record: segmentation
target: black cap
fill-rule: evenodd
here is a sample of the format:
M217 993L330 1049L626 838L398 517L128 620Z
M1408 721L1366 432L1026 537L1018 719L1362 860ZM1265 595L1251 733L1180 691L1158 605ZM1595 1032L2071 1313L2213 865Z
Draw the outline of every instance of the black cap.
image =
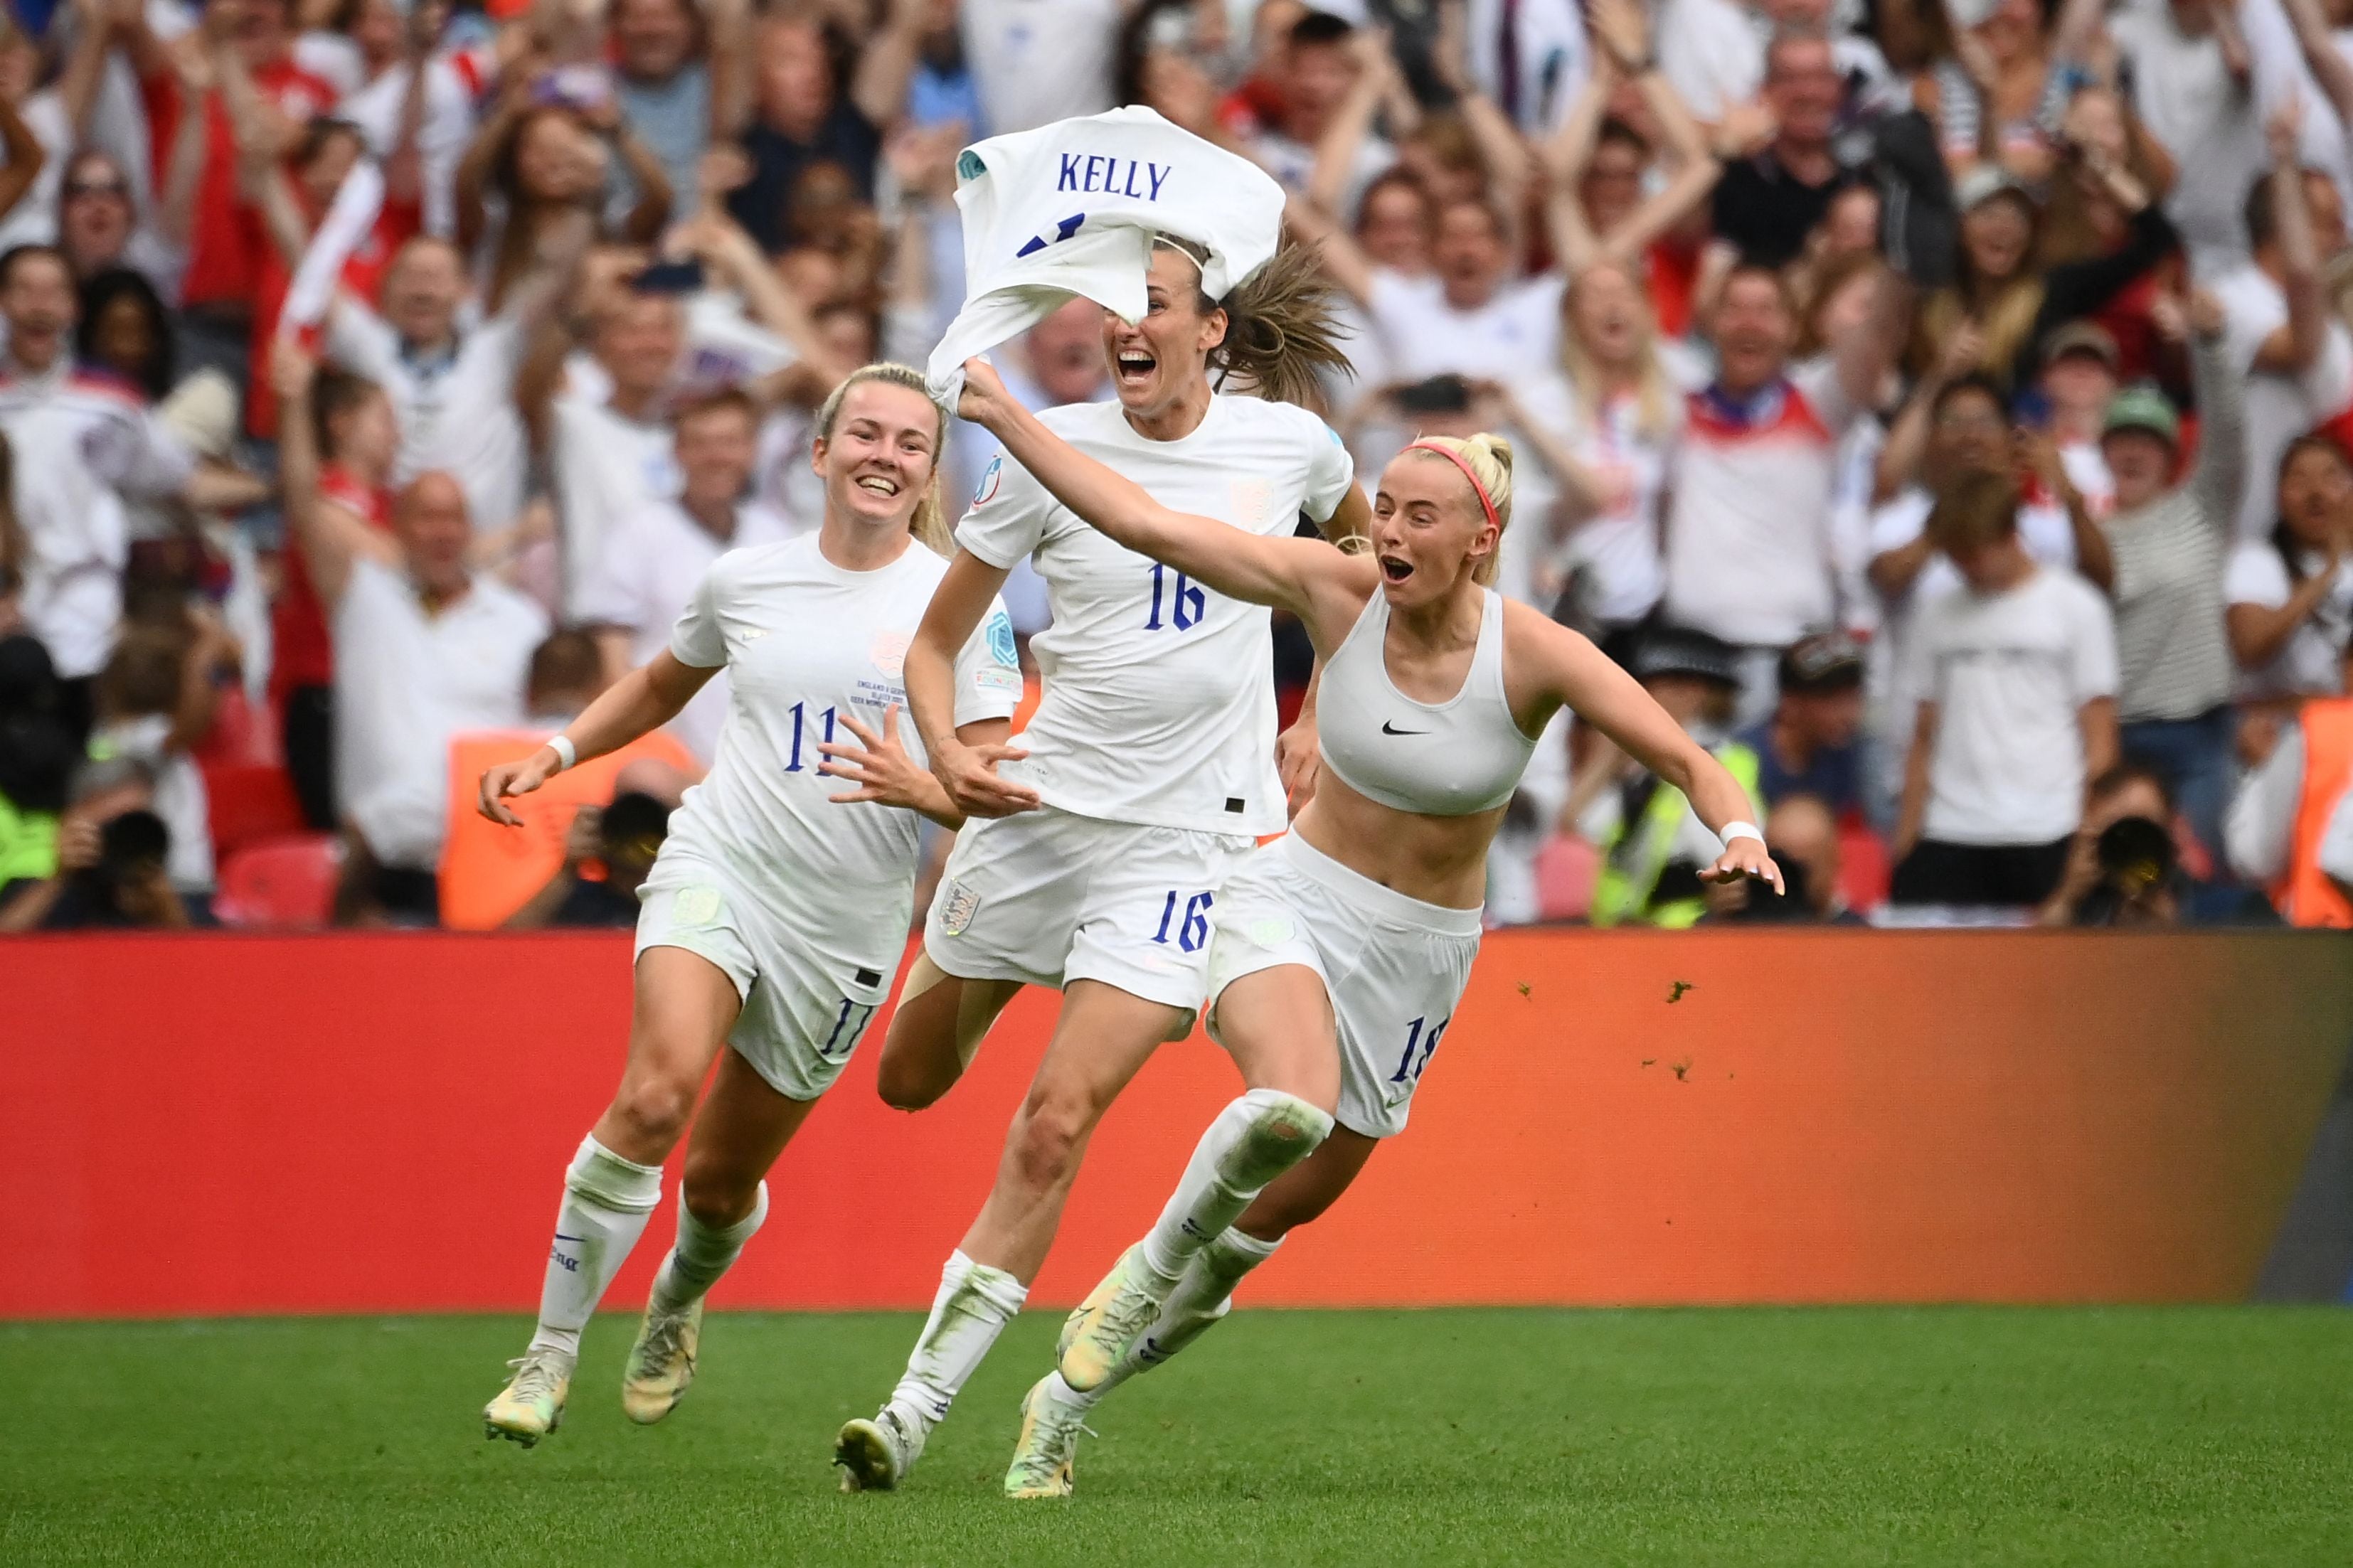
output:
M1733 646L1705 632L1687 628L1660 627L1644 634L1634 658L1633 672L1639 679L1668 675L1685 675L1716 681L1732 688L1740 685L1739 658Z
M1790 645L1781 655L1778 666L1779 689L1804 694L1825 693L1861 686L1864 672L1862 646L1843 632L1832 631L1810 635Z

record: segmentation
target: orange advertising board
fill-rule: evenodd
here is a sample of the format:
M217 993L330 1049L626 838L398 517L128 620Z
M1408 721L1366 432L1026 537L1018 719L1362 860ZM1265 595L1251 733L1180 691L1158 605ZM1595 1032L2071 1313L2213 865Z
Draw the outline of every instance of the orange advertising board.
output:
M2246 1299L2271 1247L2353 1040L2353 936L2312 934L1704 931L1492 935L1402 1135L1382 1149L1348 1195L1250 1280L1252 1302L1282 1305L1906 1301L2213 1301ZM0 1083L11 1117L16 1189L0 1211L0 1256L41 1265L0 1270L0 1317L523 1308L534 1300L565 1163L617 1081L629 1015L626 934L482 936L392 933L306 938L226 935L22 939L0 944L0 984L11 999ZM1007 1124L1050 1028L1056 997L1035 992L1015 1003L963 1084L923 1114L890 1111L872 1092L880 1026L772 1175L772 1218L713 1300L720 1307L922 1307L989 1184ZM1072 1301L1155 1215L1207 1120L1239 1089L1231 1065L1201 1037L1164 1049L1105 1120L1033 1301ZM668 1203L610 1300L633 1306L669 1239ZM162 1191L185 1224L137 1225Z

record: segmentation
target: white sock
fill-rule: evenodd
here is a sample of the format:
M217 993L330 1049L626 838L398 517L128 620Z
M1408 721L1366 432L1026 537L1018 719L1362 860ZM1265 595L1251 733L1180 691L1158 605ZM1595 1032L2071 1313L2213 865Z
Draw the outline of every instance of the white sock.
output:
M1146 1266L1171 1285L1180 1279L1193 1255L1229 1229L1266 1185L1308 1156L1332 1131L1333 1117L1311 1104L1280 1090L1251 1089L1225 1107L1204 1133L1171 1199L1143 1242L1142 1258Z
M1126 1378L1162 1363L1201 1335L1230 1311L1232 1294L1241 1279L1273 1255L1282 1239L1262 1240L1230 1227L1196 1253L1150 1331L1134 1344L1101 1386L1083 1394L1068 1388L1056 1373L1058 1396L1088 1409Z
M534 1351L552 1348L576 1358L582 1329L640 1236L660 1196L661 1169L625 1160L601 1145L593 1136L584 1139L567 1172L543 1292L538 1328L528 1348Z
M934 1306L903 1375L889 1401L906 1425L925 1434L946 1415L952 1402L1008 1321L1020 1310L1028 1289L1008 1271L976 1263L959 1249L948 1259Z
M729 1268L764 1222L769 1211L769 1193L765 1180L757 1185L754 1207L746 1217L727 1227L714 1227L698 1219L688 1207L681 1191L677 1239L656 1278L649 1304L673 1312L702 1298Z

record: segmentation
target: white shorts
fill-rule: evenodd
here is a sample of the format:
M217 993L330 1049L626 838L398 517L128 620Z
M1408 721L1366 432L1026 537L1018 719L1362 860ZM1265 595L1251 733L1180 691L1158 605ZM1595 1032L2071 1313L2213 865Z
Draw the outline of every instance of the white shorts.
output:
M1392 1137L1405 1127L1411 1099L1460 1002L1480 944L1482 910L1431 905L1378 884L1316 850L1294 832L1261 848L1225 883L1219 893L1209 970L1210 1033L1217 1037L1217 999L1228 985L1246 975L1282 965L1306 966L1323 981L1336 1019L1342 1074L1336 1120L1343 1126L1368 1137Z
M1073 980L1094 980L1162 1005L1197 1011L1206 992L1210 925L1220 883L1255 847L1250 837L1108 821L1044 807L1011 816L970 820L960 833L928 915L924 949L940 970L960 978L1008 980L1059 988Z
M869 930L855 935L827 931L743 893L735 882L699 858L664 853L641 890L635 954L660 946L677 947L702 956L729 976L743 1005L727 1043L777 1092L794 1100L814 1100L833 1084L889 993L902 952L908 910L898 913L895 938L887 921L868 920Z

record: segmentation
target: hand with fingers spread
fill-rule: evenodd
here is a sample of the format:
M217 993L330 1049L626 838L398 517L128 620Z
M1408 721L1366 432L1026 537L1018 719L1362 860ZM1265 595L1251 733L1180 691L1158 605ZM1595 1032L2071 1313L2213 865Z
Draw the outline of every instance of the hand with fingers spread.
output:
M870 729L847 711L840 716L841 723L860 744L837 742L821 742L818 749L826 759L817 770L821 775L848 781L860 786L851 792L828 796L829 801L839 804L873 803L916 811L947 826L956 826L961 819L941 782L912 757L899 739L899 705L887 706L878 730Z
M1715 862L1701 873L1701 881L1708 883L1730 883L1751 878L1768 882L1778 896L1786 891L1783 877L1763 841L1744 834L1730 840Z

